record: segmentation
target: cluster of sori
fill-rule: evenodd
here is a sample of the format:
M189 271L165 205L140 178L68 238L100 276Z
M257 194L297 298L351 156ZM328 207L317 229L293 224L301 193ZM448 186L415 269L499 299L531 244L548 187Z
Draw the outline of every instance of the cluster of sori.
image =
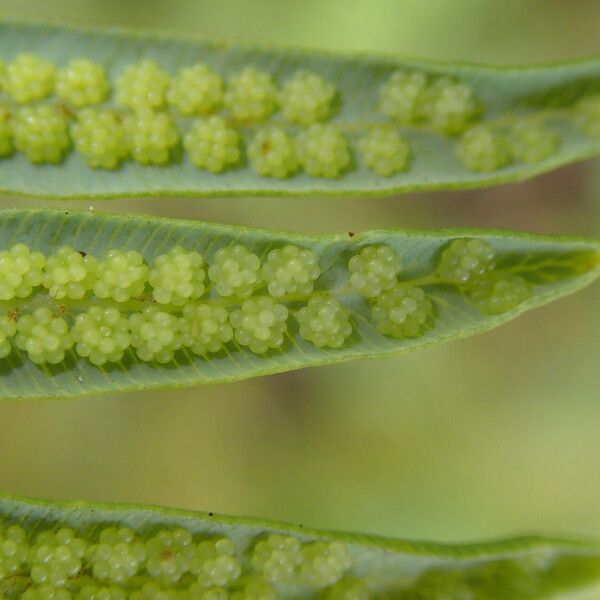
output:
M239 243L218 248L207 265L201 253L176 246L146 264L140 252L111 250L101 259L64 245L47 257L23 244L18 244L0 253L0 301L13 301L12 308L0 315L0 358L11 354L11 339L34 363L60 363L71 348L97 366L120 361L131 346L140 360L167 364L182 347L202 357L222 351L230 341L259 355L282 348L288 335L288 318L293 315L301 338L320 348L339 348L347 344L354 331L350 311L339 297L361 297L376 330L381 334L399 339L419 337L425 333L434 316L434 304L424 289L399 278L403 261L389 245L366 245L348 259L346 287L328 290L314 289L322 272L316 252L290 244L268 251L264 259ZM494 251L488 243L479 239L462 238L451 241L441 253L435 273L426 278L426 285L455 285L485 314L499 314L514 308L530 295L530 285L520 276L494 268ZM34 294L35 288L45 289L46 295L36 293L32 302L23 304L22 300Z
M470 86L458 80L445 77L431 77L422 72L398 70L392 73L379 89L379 108L382 113L397 123L405 125L423 125L443 134L454 135L462 133L475 121L479 119L483 111L483 107Z
M495 253L492 247L483 240L475 238L460 238L452 241L445 247L440 256L437 267L437 273L441 281L459 286L475 306L483 313L489 315L498 315L514 309L531 296L531 286L526 279L508 270L498 269L495 264Z
M89 535L64 527L31 532L15 524L3 526L0 521L0 595L4 589L26 589L17 596L23 600L273 600L281 598L319 597L329 600L366 600L371 597L363 583L350 577L353 564L349 547L338 541L303 541L293 536L274 533L257 537L249 543L239 544L224 536L195 536L183 528L163 529L141 536L128 527L108 525ZM13 598L7 591L3 598Z
M456 152L459 159L467 169L475 172L490 173L510 165L516 161L528 164L538 163L552 156L560 145L560 137L557 131L553 130L541 120L532 118L522 118L513 121L510 125L506 126L492 121L472 127L463 134L457 143Z
M129 158L143 165L168 165L174 160L177 148L181 143L190 163L213 174L242 165L242 144L247 141L245 153L253 170L264 177L286 178L303 170L311 177L339 178L351 165L352 153L348 139L337 125L324 123L335 111L338 94L334 86L319 75L302 69L295 72L278 87L269 73L250 66L233 75L226 84L220 75L203 63L182 68L172 77L155 62L148 59L126 66L117 76L113 87L103 66L88 59L74 59L59 70L49 61L31 54L21 54L0 71L0 90L4 91L11 103L0 108L0 157L10 156L17 149L33 163L60 163L73 146L92 169L116 169ZM381 176L389 176L408 168L409 146L395 129L377 125L359 140L357 150L365 166ZM288 124L257 126L269 119L278 110ZM289 126L301 129L297 135L290 133ZM182 123L183 135L176 121Z

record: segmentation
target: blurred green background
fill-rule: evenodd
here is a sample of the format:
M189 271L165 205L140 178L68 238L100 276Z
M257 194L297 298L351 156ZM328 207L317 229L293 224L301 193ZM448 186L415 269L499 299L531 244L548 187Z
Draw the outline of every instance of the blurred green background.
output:
M202 510L286 520L312 526L372 532L404 537L458 540L540 531L600 536L600 285L531 313L491 333L403 357L319 368L223 386L46 403L5 403L0 406L0 491L41 497L156 503ZM138 26L314 47L393 52L431 58L502 63L552 61L600 52L600 3L596 0L219 0L1 0L0 11L77 23ZM126 200L94 203L94 210L161 214L309 232L326 232L400 226L422 228L453 226L503 227L547 233L600 234L599 161L565 168L530 182L481 191L416 194L379 200L301 199ZM1 198L0 206L43 205L26 199ZM88 207L91 203L69 202L70 206Z

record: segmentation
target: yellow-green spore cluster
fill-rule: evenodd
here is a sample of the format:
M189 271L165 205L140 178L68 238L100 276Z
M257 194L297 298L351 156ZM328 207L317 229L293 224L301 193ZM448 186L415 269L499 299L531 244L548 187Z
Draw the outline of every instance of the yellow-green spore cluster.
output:
M586 133L594 137L600 137L600 92L583 96L575 105L574 112L576 121L580 128Z
M75 149L80 153L91 168L112 170L118 168L129 155L129 149L122 121L113 110L101 109L87 109L79 112L77 116L77 120L71 127L71 135Z
M141 254L134 250L123 252L119 250L113 249L98 263L98 276L93 288L94 294L102 299L111 298L117 302L123 302L141 296L144 291L150 272Z
M30 162L35 164L46 163L61 163L71 145L71 141L68 130L68 122L65 114L61 109L52 105L35 105L18 108L14 118L12 128L13 141L15 148L26 156Z
M321 274L318 257L313 251L288 244L282 248L270 251L265 262L262 267L261 275L267 286L269 294L274 297L279 297L289 294L295 294L308 295L313 291L315 282Z
M505 136L497 132L488 125L481 124L469 129L460 139L456 147L457 156L467 169L477 172L490 173L510 164L513 159L509 143Z
M167 93L167 98L169 105L182 115L187 116L207 114L219 108L223 101L224 91L224 84L221 77L204 64L197 64L189 67L182 68L172 81Z
M124 121L125 138L128 150L134 160L143 165L166 165L170 162L172 152L179 140L179 134L171 117L165 113L156 112L149 108L145 108L127 116Z
M270 74L252 67L248 67L232 77L229 81L228 87L224 97L224 103L233 118L243 122L259 122L268 118L275 110L277 106L277 90Z
M488 242L475 238L462 238L451 241L442 251L438 262L437 271L441 279L458 284L465 284L470 283L480 278L486 273L494 268L495 252Z
M27 314L18 318L17 323L18 332L15 338L16 344L19 349L25 351L32 362L39 364L47 363L57 364L65 360L65 352L72 347L73 341L67 323L63 318L55 316L50 309L44 307L36 309L32 314Z
M304 70L299 70L283 83L279 96L282 115L291 122L306 125L327 119L331 114L336 93L335 87L317 74Z
M470 297L475 306L483 313L493 315L505 313L517 307L530 297L531 293L531 287L523 277L509 273L490 273L474 283L470 291Z
M77 316L71 332L77 354L90 360L93 365L100 366L108 362L119 362L123 357L124 352L128 349L131 343L130 327L126 318L122 316L119 310L113 307L92 306L85 312L81 313Z
M219 173L230 167L235 166L239 161L241 156L240 145L241 141L238 131L226 123L224 119L218 116L213 116L206 119L199 119L194 122L191 128L184 137L183 144L191 162L197 167L213 173Z
M196 299L203 295L205 288L204 282L206 275L203 266L203 259L200 253L186 250L180 246L176 246L167 253L157 257L149 275L149 282L153 289L153 298L160 304L174 304L178 306L182 306L191 300Z
M318 296L311 299L306 306L300 309L296 314L296 318L299 324L301 337L318 347L340 348L352 332L352 326L350 322L350 314L336 298L325 296Z
M378 331L384 334L397 338L407 338L418 337L423 334L429 319L433 311L433 304L422 288L403 285L398 285L392 289L383 293L375 301L372 307L372 315Z
M97 261L95 257L82 254L69 246L63 246L47 259L44 268L43 284L48 290L50 296L57 299L67 298L72 299L81 299L92 289L96 281Z
M146 109L160 109L164 106L166 98L166 92L170 82L169 75L159 67L157 63L148 59L125 67L115 83L115 99L118 104L136 111Z
M410 154L410 146L395 129L384 126L373 128L373 129L359 141L359 150L362 161L367 167L382 177L389 177L399 172L406 170L409 164Z
M234 544L227 538L221 537L201 542L197 546L190 567L190 571L197 576L198 585L206 589L226 589L233 586L242 574L243 568Z
M533 120L523 119L516 122L512 127L509 136L510 145L513 157L518 160L524 163L538 163L552 156L556 151L560 142L560 137L558 133L542 123Z
M73 59L62 69L58 71L56 83L56 92L58 96L75 108L80 108L100 104L106 100L110 92L110 86L105 69L99 64L88 59Z
M233 328L235 341L242 346L247 346L253 353L262 354L271 349L276 349L282 346L287 328L288 309L282 304L274 302L271 298L264 296L262 297L245 299L240 308L231 312L230 323Z
M335 125L315 124L299 134L297 141L297 151L300 162L305 171L310 175L315 177L334 178L341 176L350 165L351 159L350 148L346 137Z
M34 288L42 283L43 277L43 271L46 261L44 255L39 252L31 252L27 245L19 243L14 245L8 250L0 250L0 300L6 301L15 298L24 298L30 296Z
M180 319L169 313L162 311L156 306L149 306L139 313L134 313L129 319L129 328L131 332L131 344L135 349L137 356L144 361L155 361L159 363L166 363L172 360L175 351L182 346Z
M258 130L252 139L248 148L248 157L255 172L262 176L283 179L295 173L299 167L295 141L280 127L272 126Z
M202 355L219 352L233 337L233 330L229 322L229 314L224 307L208 304L189 304L183 307L183 318L182 327L183 345L190 348L195 354Z
M229 247L219 249L214 256L213 261L208 270L209 277L218 293L222 296L235 296L241 298L245 298L251 295L260 282L260 258L239 243Z
M374 297L380 295L382 291L391 289L395 284L401 268L401 260L394 250L388 246L367 246L358 253L351 257L348 263L348 267L350 274L350 285L354 290L367 297Z
M18 574L25 564L29 556L29 547L24 530L20 526L12 525L5 528L0 525L0 582ZM0 328L2 326L0 320Z
M3 88L17 104L27 104L45 99L53 93L56 79L56 68L52 63L35 55L26 53L18 55L14 60L9 63L3 80Z

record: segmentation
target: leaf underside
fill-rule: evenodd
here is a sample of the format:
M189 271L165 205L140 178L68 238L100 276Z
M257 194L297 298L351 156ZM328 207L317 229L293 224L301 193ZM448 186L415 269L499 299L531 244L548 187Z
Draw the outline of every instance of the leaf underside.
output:
M113 248L140 252L148 264L177 245L200 252L208 265L217 250L239 242L263 259L270 250L289 244L312 250L318 256L322 273L315 286L315 293L329 292L349 310L353 332L341 348L319 348L300 337L296 319L290 315L283 347L256 355L232 341L222 351L208 356L197 356L185 348L177 352L174 360L165 365L140 361L130 347L120 362L97 367L70 350L61 364L38 366L28 360L26 353L16 350L0 361L0 399L55 398L107 392L188 386L231 381L353 359L393 355L484 332L512 319L523 312L586 286L600 275L599 256L600 245L592 240L479 230L447 230L428 232L401 230L314 237L190 221L138 216L118 216L88 212L44 210L8 210L0 212L0 249L4 250L17 243L23 243L47 256L63 245L100 257ZM420 337L398 339L381 335L374 326L369 303L362 297L347 293L336 296L336 290L348 289L348 259L366 246L388 245L402 258L404 266L399 281L417 280L433 271L441 250L449 241L460 237L476 237L487 241L496 251L499 263L524 265L532 286L531 296L517 307L501 315L487 316L481 313L455 287L443 285L422 286L434 303L435 314L431 324ZM27 312L29 303L44 302L57 313L65 312L60 300L51 300L42 287L33 296L19 301L17 310ZM292 314L298 306L289 305ZM5 313L11 303L4 303Z
M113 83L125 66L149 57L173 76L179 68L199 62L207 64L226 79L249 65L270 72L279 84L299 69L306 69L320 75L335 86L339 94L339 110L330 121L347 132L354 152L361 131L387 120L377 110L378 89L397 69L421 71L433 78L450 77L469 85L484 108L484 122L529 115L537 118L563 104L565 97L572 103L584 94L598 89L600 80L600 58L547 66L505 68L460 64L442 64L380 56L361 56L263 47L123 30L88 29L14 22L6 19L0 23L0 60L9 61L21 52L35 53L63 67L70 59L85 57L99 62L106 68ZM221 174L214 174L195 168L180 152L169 166L142 166L130 161L117 171L91 170L77 153L71 153L62 165L32 166L22 154L0 160L0 189L7 193L64 198L181 195L203 196L222 195L347 195L351 194L378 195L419 190L473 188L521 180L575 161L597 155L600 151L600 141L578 130L570 114L549 112L548 122L561 138L559 149L538 163L515 163L491 173L471 173L461 163L455 153L455 139L418 127L399 127L412 149L412 161L408 170L389 177L381 177L365 168L355 155L352 167L339 179L321 179L302 174L281 180L258 176L247 163Z
M333 586L301 586L271 581L278 598L335 598L354 597L380 599L435 600L441 598L480 598L490 600L524 600L559 598L595 598L600 584L600 546L593 542L530 536L486 543L446 544L406 541L367 535L313 530L286 524L147 506L94 504L82 502L51 502L2 497L0 501L0 526L19 525L26 533L30 545L41 531L54 531L65 527L74 529L78 536L90 543L95 543L102 528L109 526L129 527L145 542L160 530L182 528L194 536L194 543L226 536L234 543L236 554L242 565L242 575L232 586L232 591L250 579L264 576L251 560L256 543L274 534L296 538L305 548L316 542L342 544L350 559ZM0 590L8 600L19 598L22 590L32 584L26 572L0 581ZM85 583L99 584L84 570L66 584L73 591ZM172 590L186 589L194 579L184 576L180 581L163 587ZM347 585L361 590L362 595L352 596L334 595ZM141 573L125 585L130 589L137 589L149 575Z

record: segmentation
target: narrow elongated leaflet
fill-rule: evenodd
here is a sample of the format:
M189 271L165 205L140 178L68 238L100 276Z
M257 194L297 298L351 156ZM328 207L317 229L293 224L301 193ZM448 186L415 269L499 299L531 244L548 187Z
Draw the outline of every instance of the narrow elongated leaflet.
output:
M584 287L600 276L600 243L594 240L499 231L469 230L416 231L396 230L325 236L310 236L173 219L48 210L7 210L0 212L0 395L2 399L73 396L103 392L224 382L352 359L386 356L422 348L490 330L526 311Z
M0 191L18 194L67 198L143 195L386 194L413 190L478 187L520 180L600 153L600 58L559 64L516 68L428 62L373 55L352 55L257 46L133 31L77 28L1 20L0 25Z
M404 541L359 534L312 530L287 524L154 507L29 500L6 497L0 498L0 592L6 600L49 598L110 598L204 600L215 598L246 600L310 599L437 600L441 598L484 598L488 600L538 600L562 598L595 598L600 586L600 544L592 542L531 536L500 541L459 545Z

